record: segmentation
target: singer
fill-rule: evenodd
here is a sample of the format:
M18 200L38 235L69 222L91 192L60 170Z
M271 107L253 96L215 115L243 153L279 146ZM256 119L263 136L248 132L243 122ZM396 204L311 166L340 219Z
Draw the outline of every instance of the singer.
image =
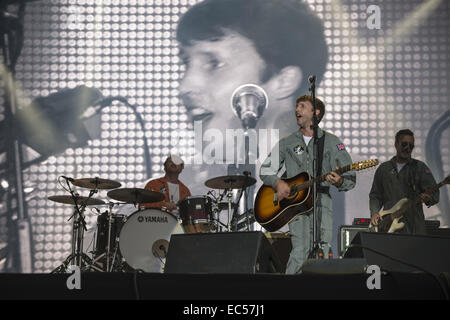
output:
M293 177L302 172L308 172L311 176L313 172L313 160L314 149L312 124L313 116L312 96L305 95L298 98L295 111L292 116L296 117L299 130L280 140L274 150L279 150L279 161L278 170L273 170L272 152L262 165L260 173L260 177L264 184L271 186L277 191L278 202L290 194L290 188L287 183L280 179L278 175L284 164L288 178ZM335 135L318 128L319 147L318 161L319 175L331 172L326 177L325 181L318 186L317 211L320 234L320 239L324 242L323 251L327 255L332 239L332 228L333 224L332 207L332 201L329 191L331 185L335 186L339 191L347 191L354 188L356 180L356 173L349 171L341 176L332 170L353 163L342 142ZM313 214L302 214L295 217L289 224L289 228L291 235L292 248L286 270L286 274L294 274L299 272L312 246ZM325 113L325 104L316 97L316 114L319 124Z
M369 196L369 201L372 225L378 225L381 219L379 212L382 209L387 210L393 207L400 199L405 198L413 200L419 197L428 207L439 202L439 191L437 190L429 194L423 193L426 189L434 187L436 182L430 170L424 162L411 158L414 147L414 135L412 131L408 129L404 129L397 132L395 136L395 141L396 155L390 160L381 164L376 170L371 190ZM420 202L406 211L400 221L405 223L405 226L396 232L402 233L417 234L426 234L425 221L422 204Z

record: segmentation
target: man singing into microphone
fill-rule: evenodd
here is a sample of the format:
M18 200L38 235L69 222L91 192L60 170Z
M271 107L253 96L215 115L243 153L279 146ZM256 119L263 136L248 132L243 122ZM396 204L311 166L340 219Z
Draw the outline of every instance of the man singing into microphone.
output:
M303 172L313 173L313 163L314 147L312 123L313 119L313 112L312 97L307 94L296 99L295 115L300 129L288 136L281 139L261 167L260 176L265 185L273 186L277 193L277 200L280 201L288 196L290 192L289 184L280 179L278 175L283 165L285 166L287 178L291 178ZM333 171L338 167L342 167L352 163L351 157L346 150L344 144L335 135L318 128L319 148L323 142L323 153L318 155L317 161L322 163L320 175L330 172L326 177L326 181L320 184L318 188L317 216L318 228L320 232L320 240L324 242L323 250L325 254L328 252L332 237L333 218L332 213L332 200L330 194L330 185L334 186L340 191L347 191L354 188L356 180L356 173L349 171L341 176ZM299 272L310 251L313 247L313 216L311 212L296 216L289 224L292 247L286 270L286 274L294 274ZM325 106L322 101L316 98L316 115L319 123L325 112ZM278 149L278 157L274 153Z
M382 209L387 210L393 207L397 202L403 198L414 200L419 197L428 207L439 202L439 190L429 194L424 193L425 190L436 185L436 181L427 165L421 161L412 158L411 155L414 148L414 135L412 131L408 129L404 129L397 132L395 136L395 141L396 155L390 160L381 164L376 170L371 190L369 195L370 201L370 208L372 225L377 225L382 218L378 213ZM421 203L414 206L405 212L400 222L404 222L405 226L396 232L402 233L417 234L426 234L425 221L422 205Z

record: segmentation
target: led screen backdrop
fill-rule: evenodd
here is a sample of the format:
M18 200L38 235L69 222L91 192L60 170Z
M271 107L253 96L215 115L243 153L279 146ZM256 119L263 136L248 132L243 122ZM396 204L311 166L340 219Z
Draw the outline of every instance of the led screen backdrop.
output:
M70 141L56 151L48 143L24 149L25 165L23 172L26 204L32 230L31 251L33 272L51 272L70 254L72 225L69 220L73 207L49 201L48 196L66 194L58 183L58 177L62 175L76 178L99 177L118 181L125 187L143 188L149 178L163 176L162 163L171 152L191 160L195 152L194 128L179 92L188 63L184 60L176 40L176 32L181 16L198 2L193 0L108 0L29 1L25 10L23 48L17 64L15 77L21 108L27 108L34 99L81 86L91 87L92 101L106 97L116 97L93 115L85 118L76 113L70 114L70 98L63 97L55 108L29 124L37 131L52 128L52 136ZM396 0L392 1L340 0L307 0L309 6L323 22L328 57L324 75L317 87L317 96L323 98L327 111L320 126L341 138L354 161L377 158L381 161L389 160L395 153L393 137L398 130L409 127L415 134L414 157L427 162L439 182L450 170L448 116L450 97L449 75L450 69L450 5L448 1ZM354 217L368 217L368 198L373 172L358 175L357 187L344 197L340 195L336 198L335 226L351 223ZM0 250L7 249L11 233L7 217L16 215L7 211L7 199L10 186L2 165L0 228ZM181 177L197 195L205 194L204 181L215 176L204 176L199 168L188 164ZM441 190L441 204L426 210L427 218L440 220L442 225L448 225L448 187ZM85 216L89 228L95 225L98 212L89 207ZM368 23L374 12L380 13L380 28L369 28ZM79 131L74 131L78 145L72 144L70 129L74 122L80 123ZM0 120L5 120L4 97L0 101ZM3 271L8 270L7 260L3 256L0 265ZM94 196L107 201L106 190ZM368 11L371 4L377 5L378 11ZM86 196L89 190L78 188L79 193ZM292 40L298 30L292 29ZM234 114L230 106L227 114ZM303 50L309 50L306 42ZM192 181L191 176L200 177Z

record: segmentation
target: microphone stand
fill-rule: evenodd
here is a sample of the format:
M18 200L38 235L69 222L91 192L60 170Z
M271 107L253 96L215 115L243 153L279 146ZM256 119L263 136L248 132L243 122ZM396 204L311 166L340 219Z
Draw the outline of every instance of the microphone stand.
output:
M254 192L254 188L250 187L245 187L239 190L239 194L236 201L235 206L232 217L232 226L234 231L238 231L238 222L240 217L247 214L247 230L251 232L251 225L250 221L248 217L248 213L253 210L252 205L249 205L249 198L253 205ZM250 163L250 139L248 131L249 129L253 129L256 125L257 119L253 119L255 120L249 122L244 120L242 123L244 130L244 164L240 169L238 164L236 167L238 175L245 174L244 186L251 175L255 173L255 165ZM237 212L239 208L239 204L241 201L243 195L244 197L244 208L243 206L244 213L240 215ZM238 159L239 162L239 156Z
M67 220L69 221L73 218L72 227L72 249L71 254L67 257L63 263L50 273L65 273L70 265L74 265L79 267L82 271L89 266L92 266L93 264L92 260L83 252L84 231L87 230L86 226L86 222L84 218L84 212L86 208L87 204L89 200L94 194L98 192L98 189L90 190L89 195L84 204L83 202L80 206L77 200L78 200L78 196L71 187L69 183L70 179L64 176L69 189L68 189L74 202L74 208L73 215Z
M312 187L313 209L313 240L312 247L308 255L308 259L319 259L323 258L323 251L321 247L320 235L318 231L318 223L317 200L318 196L317 195L318 188L317 177L319 176L318 169L318 121L316 113L317 108L315 98L315 81L316 77L314 75L309 78L310 86L309 90L311 93L313 109L312 130L313 128L313 146L314 150L313 155L313 170L312 175L313 183Z

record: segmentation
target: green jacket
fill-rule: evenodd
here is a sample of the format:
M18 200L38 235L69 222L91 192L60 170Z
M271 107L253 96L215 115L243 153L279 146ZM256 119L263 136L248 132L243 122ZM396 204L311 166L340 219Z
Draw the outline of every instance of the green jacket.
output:
M302 172L307 172L311 175L313 171L313 154L314 149L313 138L309 142L307 147L302 134L299 130L285 137L280 140L264 162L260 169L260 177L264 184L271 186L275 189L275 184L279 177L280 171L284 164L286 170L286 176L290 178ZM336 166L341 167L353 163L341 140L334 135L318 128L318 137L321 138L325 133L322 167L322 175L335 170ZM355 172L349 171L341 176L344 180L342 185L337 189L340 191L346 191L354 188L356 180L356 176ZM322 204L331 209L331 199L329 195L322 197ZM329 182L323 181L320 186L330 186Z
M398 173L395 156L392 159L381 164L376 170L371 190L369 196L370 200L369 203L371 215L378 212L382 209L387 210L394 206L400 199L404 198L415 199L427 189L436 185L436 182L430 170L424 162L414 159L410 159ZM402 232L425 234L425 221L422 204L418 204L405 214L406 222L407 225ZM428 206L435 204L439 201L439 190L430 195L432 199Z

